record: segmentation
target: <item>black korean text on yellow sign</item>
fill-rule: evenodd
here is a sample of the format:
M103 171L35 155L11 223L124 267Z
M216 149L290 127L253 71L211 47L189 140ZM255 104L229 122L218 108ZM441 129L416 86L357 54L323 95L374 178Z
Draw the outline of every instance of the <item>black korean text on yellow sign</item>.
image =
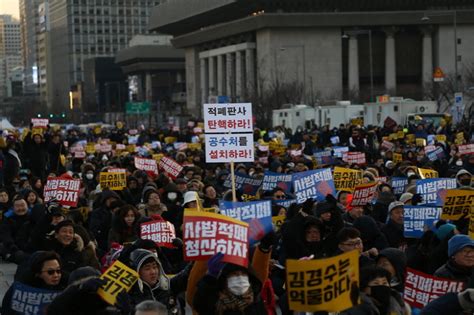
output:
M126 187L127 183L126 178L126 173L124 172L101 172L100 175L100 186L102 190L107 188L111 190L122 190Z
M474 239L474 207L471 207L470 214L469 232L469 237L472 239Z
M105 273L100 276L100 278L106 280L106 284L100 288L97 293L104 301L111 305L114 305L118 294L123 291L128 292L139 278L138 273L117 260L114 263Z
M468 217L472 208L474 204L474 191L469 190L455 189L450 189L446 191L446 195L443 197L444 201L442 210L441 219L446 220L458 220L462 217Z
M306 312L315 312L319 311L336 312L345 310L351 308L359 301L351 299L351 289L353 297L358 285L359 279L359 264L358 260L359 254L356 250L332 258L313 260L287 260L286 266L287 284L287 288L290 310Z
M333 177L336 190L341 191L346 191L353 192L355 188L362 180L362 171L349 169L350 168L335 167L334 170Z

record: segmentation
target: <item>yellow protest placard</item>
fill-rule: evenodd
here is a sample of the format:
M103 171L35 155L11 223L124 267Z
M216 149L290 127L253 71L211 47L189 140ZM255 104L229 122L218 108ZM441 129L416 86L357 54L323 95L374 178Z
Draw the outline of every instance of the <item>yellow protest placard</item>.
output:
M107 304L114 305L116 302L116 298L119 293L123 291L128 292L138 279L139 277L138 273L119 261L120 260L116 260L100 277L102 279L106 280L107 282L103 287L99 288L97 293Z
M111 190L122 190L127 187L126 173L124 172L101 172L99 177L100 181L100 186L102 190L106 189L107 188Z
M197 125L198 128L204 129L204 123L203 122L199 122Z
M171 144L177 141L177 138L175 137L166 137L165 136L164 141L167 144Z
M363 117L357 117L359 118L354 118L350 119L350 121L351 125L355 126L360 125L358 126L362 126L364 125L364 121Z
M160 153L158 154L153 154L152 157L157 163L158 165L160 161L164 156L164 154Z
M418 168L419 176L420 174L421 179L438 178L438 172L434 170L428 169Z
M396 133L392 133L390 134L389 135L389 140L397 140L398 138L398 134Z
M341 191L346 191L353 192L355 188L358 184L362 182L362 175L363 175L362 171L358 170L348 169L350 168L334 167L333 177L336 190Z
M31 133L32 136L37 135L41 135L42 137L44 130L43 128L33 128L31 132Z
M393 161L394 163L398 163L402 162L403 158L402 159L402 154L398 153L393 153Z
M442 193L441 198L443 201L443 206L441 215L441 219L446 220L458 220L463 217L467 217L474 208L474 191L470 190L454 189L449 189Z
M136 145L134 144L128 144L126 148L129 153L134 153L136 150Z
M286 217L285 215L281 215L277 216L273 216L272 218L272 222L275 232L279 231L281 227L282 226L284 221L285 221Z
M439 142L446 142L447 138L446 139L446 135L436 135L436 140Z
M87 143L85 149L86 153L89 154L94 154L96 152L95 143Z
M405 134L403 130L399 131L397 133L397 138L399 139L403 139L405 138Z
M415 141L415 135L413 134L406 134L405 137L405 141L408 143L414 143Z
M188 149L192 151L197 151L202 149L202 144L200 143L188 143L187 146Z
M286 260L287 290L290 310L304 312L315 312L319 311L336 312L346 310L358 304L357 300L351 300L351 292L359 282L359 252L355 250L331 258L312 260Z
M96 126L96 128L95 126L93 130L94 134L95 134L97 135L102 133L102 129L101 126Z
M426 146L426 139L422 138L416 138L415 140L416 146L422 147Z

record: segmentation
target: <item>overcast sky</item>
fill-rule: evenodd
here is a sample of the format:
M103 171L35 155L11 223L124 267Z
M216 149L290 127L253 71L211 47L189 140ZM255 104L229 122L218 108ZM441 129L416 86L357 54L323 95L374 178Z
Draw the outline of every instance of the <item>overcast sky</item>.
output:
M14 16L17 18L19 18L19 0L0 0L0 14L9 14Z

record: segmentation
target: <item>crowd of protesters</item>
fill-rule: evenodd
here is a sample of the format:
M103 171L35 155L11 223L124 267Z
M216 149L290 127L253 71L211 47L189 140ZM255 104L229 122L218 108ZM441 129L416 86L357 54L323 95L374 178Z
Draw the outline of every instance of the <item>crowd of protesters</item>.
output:
M363 182L379 182L374 200L362 207L350 207L351 192L342 190L320 202L310 200L285 207L275 201L294 199L294 195L278 187L268 192L258 190L253 200L274 200L273 216L282 215L286 217L280 230L266 234L254 247L248 268L223 262L219 253L207 261L188 262L183 259L183 215L186 208L196 208L197 201L218 212L219 200L233 201L230 189L224 185L230 171L230 165L206 163L203 149L191 149L173 143L203 143L196 121L185 128L131 130L121 124L111 129L48 128L41 130L4 131L0 141L0 253L3 260L18 265L14 281L33 287L60 292L48 306L44 314L185 314L186 306L195 314L290 314L285 283L285 259L320 259L355 250L360 253L360 304L344 311L340 314L461 314L474 311L474 241L468 236L469 217L455 221L437 221L436 231L426 230L420 239L404 238L403 207L422 203L422 197L416 193L416 181L421 179L416 167L436 170L441 178L456 178L458 188L469 190L473 188L474 153L461 154L457 147L474 141L467 125L453 125L446 116L438 127L422 120L411 126L389 125L383 127L342 125L333 129L327 127L291 130L280 127L273 129L254 129L255 163L236 164L235 173L261 179L267 170L278 173L293 174L318 168L339 166L363 171ZM440 277L465 282L465 290L459 293L449 293L435 300L422 309L411 309L403 299L405 272L407 267ZM140 277L129 292L120 292L113 307L97 296L97 291L104 283L100 276L117 259L137 272ZM66 208L56 200L44 201L43 189L47 178L58 177L81 179L80 195L77 207ZM140 239L140 224L158 217L172 223L176 231L173 248L158 247L153 241ZM162 172L155 176L134 167L134 155L152 157L155 153L168 156L184 167L176 180ZM365 153L366 164L351 166L336 156L329 165L315 163L314 152L329 150L336 145L349 147L349 151ZM99 174L111 168L124 168L127 172L127 187L120 191L100 189ZM433 146L442 148L444 156L434 161L428 159L423 147L406 138L388 139L389 135L400 132L431 141ZM98 143L106 140L114 146L111 152L88 152L85 157L76 157L70 150L78 143ZM3 299L1 315L20 314L12 308L13 293L11 288ZM391 185L391 177L407 177L408 183L402 194L395 194ZM278 153L263 148L273 140L289 149ZM117 144L129 145L133 141L134 151L115 150ZM237 201L245 201L243 191L237 191ZM387 140L394 145L389 150L381 145ZM402 155L402 161L393 161L394 153Z

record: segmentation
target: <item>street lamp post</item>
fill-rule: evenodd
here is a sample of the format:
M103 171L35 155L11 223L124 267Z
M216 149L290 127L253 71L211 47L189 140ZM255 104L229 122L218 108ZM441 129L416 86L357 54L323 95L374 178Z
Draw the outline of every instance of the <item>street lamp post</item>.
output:
M342 38L347 39L351 36L363 35L367 34L369 39L369 59L370 79L370 94L371 102L375 101L374 100L374 91L373 70L373 63L372 42L372 30L368 29L364 29L360 30L356 30L345 32L342 37Z
M458 44L457 31L457 12L458 11L454 10L452 11L441 13L425 13L423 17L422 16L421 21L426 22L430 21L432 19L429 17L432 17L451 16L453 19L454 42L454 57L455 79L455 88L456 92L459 91L458 80L458 52L457 48Z
M306 66L305 49L305 45L285 45L280 47L280 51L285 51L286 48L301 48L302 52L303 64L303 96L305 104L306 102Z

